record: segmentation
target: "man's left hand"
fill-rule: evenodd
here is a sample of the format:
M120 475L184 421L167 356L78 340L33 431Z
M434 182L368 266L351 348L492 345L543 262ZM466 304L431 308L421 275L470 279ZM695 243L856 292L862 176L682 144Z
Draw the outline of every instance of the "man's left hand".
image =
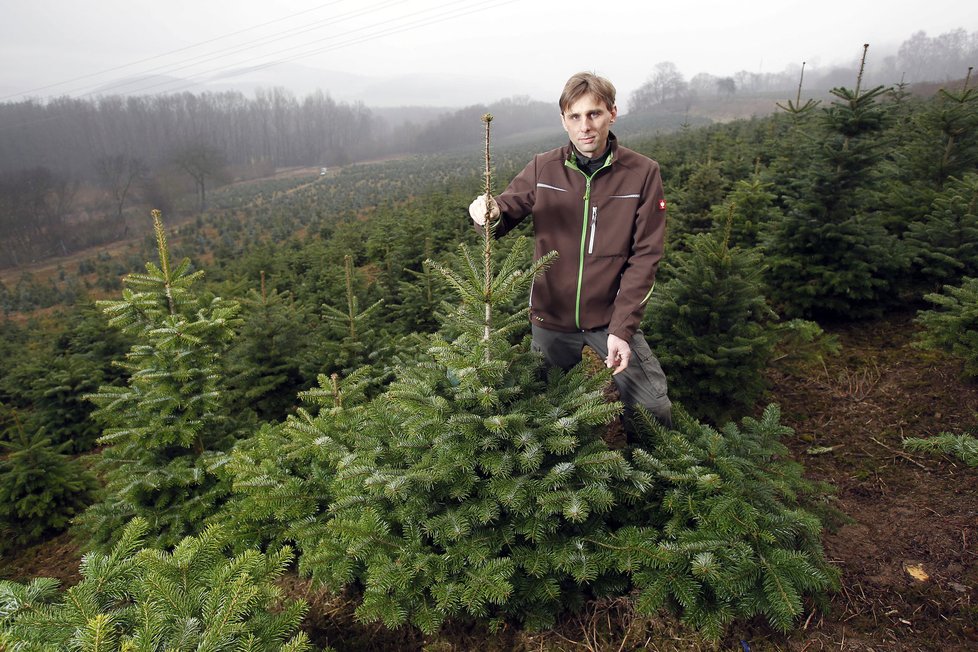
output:
M628 342L612 334L609 334L607 343L608 355L605 361L606 367L614 369L613 374L614 375L619 373L627 368L631 355L631 350Z

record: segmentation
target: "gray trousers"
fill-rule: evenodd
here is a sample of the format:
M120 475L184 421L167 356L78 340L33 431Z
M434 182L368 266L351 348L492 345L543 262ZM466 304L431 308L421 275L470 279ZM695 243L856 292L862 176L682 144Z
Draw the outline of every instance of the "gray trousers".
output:
M667 395L667 381L659 362L651 350L641 331L636 331L629 344L633 354L627 368L612 377L616 384L622 401L628 412L634 405L641 405L667 427L672 427L671 402ZM568 371L581 361L583 348L587 344L603 361L607 356L607 329L601 329L568 333L548 330L531 323L532 335L531 349L542 354L548 364Z

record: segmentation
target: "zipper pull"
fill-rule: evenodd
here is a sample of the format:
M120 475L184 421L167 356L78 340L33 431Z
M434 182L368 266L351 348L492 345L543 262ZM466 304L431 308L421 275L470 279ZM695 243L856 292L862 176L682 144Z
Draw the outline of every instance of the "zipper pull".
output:
M592 206L592 213L590 223L590 233L588 249L588 255L592 254L595 236L596 228L597 214L598 210L596 206Z

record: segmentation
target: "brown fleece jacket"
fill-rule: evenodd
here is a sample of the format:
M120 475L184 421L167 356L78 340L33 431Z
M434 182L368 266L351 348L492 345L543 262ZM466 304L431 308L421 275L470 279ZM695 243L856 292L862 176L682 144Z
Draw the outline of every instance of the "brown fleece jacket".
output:
M658 163L619 144L612 133L610 160L589 178L578 168L571 144L536 156L495 200L501 211L495 234L499 238L532 213L535 236L535 259L555 250L559 253L555 263L534 282L530 296L531 319L540 327L560 331L591 330L606 327L610 333L628 341L639 326L663 252L666 209Z

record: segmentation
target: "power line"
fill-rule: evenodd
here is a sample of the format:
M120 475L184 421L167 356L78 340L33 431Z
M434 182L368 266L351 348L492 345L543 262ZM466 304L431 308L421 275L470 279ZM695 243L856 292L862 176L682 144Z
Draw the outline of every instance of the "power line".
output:
M391 5L399 3L403 0L386 0L369 7L363 8L333 17L317 21L299 28L291 28L247 43L230 46L225 48L154 68L142 71L139 75L146 75L154 72L171 73L188 68L199 63L205 63L224 58L230 55L250 50L260 45L265 45L350 19L364 15ZM137 82L129 81L122 81L107 86L103 86L83 94L89 96L96 93L109 92ZM82 88L67 92L77 93L86 89ZM131 94L141 91L141 88L126 92Z
M386 36L413 30L513 3L518 0L484 0L474 5L448 11L439 11L459 2L451 2L424 10L420 14L438 11L435 15L412 21L303 52L278 60L259 64L248 67L247 71L255 71L329 51L360 44ZM312 11L307 10L283 18L277 19L177 50L172 52L183 51L274 23ZM370 30L411 17L407 14L350 30L338 35L340 38ZM24 123L0 127L0 130L25 127L61 119L61 114ZM247 62L229 66L224 66L188 76L194 78L242 68ZM132 90L127 94L134 94L144 92L173 82L167 81ZM358 16L386 6L397 0L387 0L355 14ZM309 43L282 49L268 54L275 55L311 45L314 41ZM168 93L178 92L196 85L195 82L180 87L168 89ZM342 1L334 0L334 2L319 5L317 9ZM90 91L82 96L93 96L97 91ZM310 30L303 28L297 32L302 33ZM152 60L160 57L151 57L143 61ZM285 36L268 42L280 40ZM120 68L135 64L126 64ZM296 30L285 30L290 33ZM102 73L94 73L90 76Z
M263 27L286 20L342 2L344 0L334 0L309 9L229 33L173 50L92 73L79 76L66 80L1 97L0 102L14 97L25 96L31 93L60 86L77 81L94 77L158 59L177 53L189 50Z
M434 16L419 19L397 26L312 49L285 58L248 67L246 71L251 72L329 51L360 44L378 38L416 29L471 14L513 3L518 0L484 0L476 5L452 11L438 13ZM404 15L347 31L338 35L340 38L375 28L410 17ZM221 67L189 75L188 79L199 78L234 69L226 66ZM134 89L131 93L143 92L174 83L169 81L165 81ZM275 55L311 45L311 43L280 49L266 55ZM441 10L458 2L450 2L424 11L420 13ZM196 85L192 83L170 89L166 92L177 92ZM240 64L233 68L241 68Z

